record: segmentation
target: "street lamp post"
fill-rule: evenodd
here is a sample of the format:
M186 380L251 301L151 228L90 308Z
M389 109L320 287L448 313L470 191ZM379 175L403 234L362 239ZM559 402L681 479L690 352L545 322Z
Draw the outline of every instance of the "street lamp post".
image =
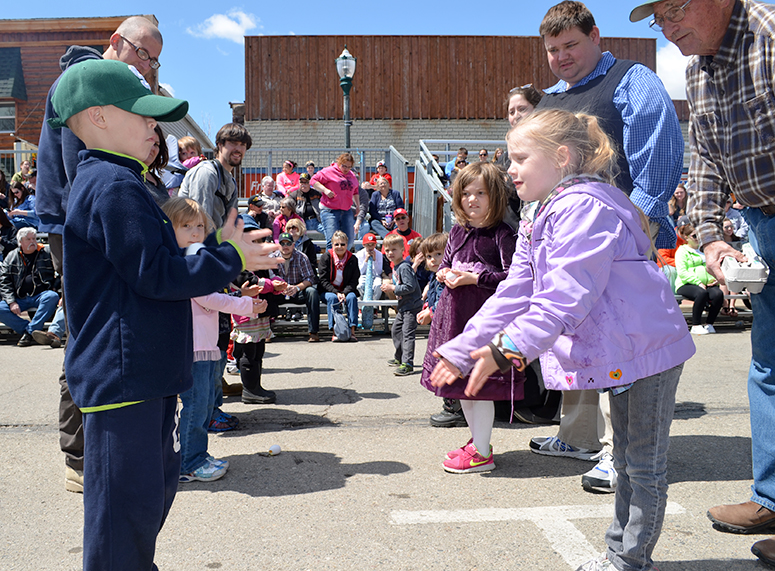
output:
M350 92L352 85L352 79L355 72L356 64L356 58L350 54L345 44L345 47L341 55L335 60L338 74L340 78L340 85L343 91L344 97L344 114L345 136L345 148L351 149L350 138L350 127L352 123L350 116Z

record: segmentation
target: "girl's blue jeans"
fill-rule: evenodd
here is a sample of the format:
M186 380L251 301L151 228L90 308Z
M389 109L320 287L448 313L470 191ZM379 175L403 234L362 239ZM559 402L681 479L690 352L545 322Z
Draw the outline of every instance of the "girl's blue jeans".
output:
M189 474L206 463L208 454L208 430L211 413L215 399L215 387L213 380L219 361L195 361L192 367L193 385L191 389L182 393L180 397L183 405L180 416L181 464L181 474Z

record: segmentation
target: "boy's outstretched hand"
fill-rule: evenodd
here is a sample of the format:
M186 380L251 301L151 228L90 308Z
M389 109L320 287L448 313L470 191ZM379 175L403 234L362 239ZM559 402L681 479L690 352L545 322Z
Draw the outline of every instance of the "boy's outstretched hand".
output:
M478 359L470 375L468 383L464 393L471 398L478 393L492 374L500 369L492 356L492 352L489 346L485 346L470 353L471 358Z
M237 209L231 209L221 231L221 237L225 240L233 240L242 251L245 258L245 268L252 271L263 269L275 269L283 259L280 257L269 258L269 254L280 249L278 244L263 242L264 238L271 235L272 231L267 229L244 232L244 222L237 214Z

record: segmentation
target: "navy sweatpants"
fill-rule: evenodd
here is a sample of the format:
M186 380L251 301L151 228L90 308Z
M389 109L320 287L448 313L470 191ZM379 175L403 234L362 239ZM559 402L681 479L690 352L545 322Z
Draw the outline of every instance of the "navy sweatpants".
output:
M180 469L180 443L178 433L177 396L171 396L107 411L84 414L84 546L83 571L157 571L153 562L157 536L172 505L177 488Z

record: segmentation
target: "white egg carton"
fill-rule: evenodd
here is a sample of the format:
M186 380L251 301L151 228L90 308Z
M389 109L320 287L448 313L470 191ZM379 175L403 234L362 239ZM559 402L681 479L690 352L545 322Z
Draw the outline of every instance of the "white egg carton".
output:
M727 286L732 293L739 293L745 289L750 293L760 293L768 279L770 269L765 262L756 254L750 244L743 244L743 252L749 261L744 263L740 263L732 257L725 257L722 263L722 268Z

